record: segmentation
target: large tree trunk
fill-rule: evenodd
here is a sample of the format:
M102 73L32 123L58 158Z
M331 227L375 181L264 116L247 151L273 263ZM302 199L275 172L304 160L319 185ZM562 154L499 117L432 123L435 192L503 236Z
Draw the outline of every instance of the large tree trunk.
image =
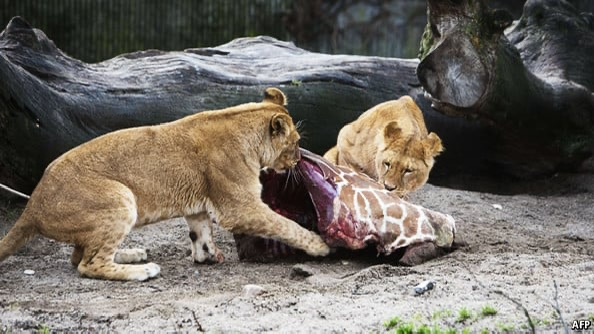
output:
M165 52L152 50L122 55L97 64L83 63L64 54L39 30L31 27L22 19L14 18L0 36L0 181L24 192L31 192L48 163L65 151L98 135L121 128L165 122L202 110L218 109L241 103L261 100L265 86L279 86L288 95L290 112L296 120L305 120L305 134L302 146L320 154L335 144L339 129L375 104L407 94L415 96L428 112L426 116L448 144L447 130L455 137L468 129L480 136L474 125L461 120L449 118L431 110L424 100L415 72L418 61L386 58L316 54L300 49L291 44L266 37L238 39L216 48L192 49L181 52ZM451 148L452 156L459 150ZM469 147L459 146L464 151Z
M516 175L529 176L549 173L562 169L574 169L594 152L594 56L594 24L591 14L580 14L568 3L562 0L530 0L525 3L522 18L504 32L511 23L511 17L503 11L491 11L480 0L464 1L428 0L428 24L422 39L418 76L425 89L432 96L434 108L448 115L474 117L484 121L493 131L497 144L494 159L503 169Z

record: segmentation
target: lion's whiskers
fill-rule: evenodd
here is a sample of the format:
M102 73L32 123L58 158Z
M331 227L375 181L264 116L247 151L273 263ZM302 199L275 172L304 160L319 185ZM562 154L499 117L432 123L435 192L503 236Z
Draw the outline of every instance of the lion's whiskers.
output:
M289 181L293 172L294 168L291 168L287 169L287 174L285 179L284 188L283 186L283 191L286 191L288 189Z
M302 177L301 172L299 169L293 168L293 172L290 175L292 183L295 186L299 184Z
M298 132L301 138L302 139L307 140L308 138L308 134L306 130L305 129L305 122L304 120L300 120L295 123L295 126L297 132Z

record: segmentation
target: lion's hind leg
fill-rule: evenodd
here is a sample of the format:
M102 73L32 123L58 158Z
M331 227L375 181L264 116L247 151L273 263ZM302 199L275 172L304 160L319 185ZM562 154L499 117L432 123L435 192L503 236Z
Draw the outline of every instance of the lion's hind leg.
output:
M83 256L84 250L81 246L77 245L75 245L71 257L71 262L73 266L77 267L81 261Z
M121 249L117 250L114 258L114 262L121 264L136 263L142 262L147 260L147 255L146 250L138 248L131 249ZM71 256L71 262L73 266L77 267L81 261L84 253L84 248L76 244Z
M113 280L134 280L143 281L156 276L160 273L160 268L156 263L137 264L133 265L129 264L119 264L114 262L113 259L115 252L113 249L104 245L94 256L91 254L85 254L82 260L78 266L78 270L83 276L95 278L99 278Z
M136 263L142 262L147 260L147 254L145 249L135 248L129 249L121 249L117 250L116 255L115 253L114 261L121 264Z
M75 240L76 245L71 258L73 264L78 262L77 269L81 275L89 277L113 280L137 280L142 281L158 275L161 267L153 263L129 265L115 262L138 262L146 259L146 253L142 250L121 250L118 256L118 248L137 221L137 209L135 197L131 190L118 182L106 180L97 180L93 185L94 191L103 193L90 201L88 197L79 214L72 218L77 220L80 229Z
M124 222L121 221L116 224L111 224L109 233L100 231L101 235L90 238L82 248L83 252L82 258L78 265L78 270L81 275L94 278L99 278L113 280L134 280L143 281L158 275L160 271L160 267L154 263L138 264L121 264L116 262L137 262L146 259L146 253L142 250L124 250L118 251L118 247L128 233L129 229L126 225L134 223L130 221ZM104 226L109 224L105 221Z

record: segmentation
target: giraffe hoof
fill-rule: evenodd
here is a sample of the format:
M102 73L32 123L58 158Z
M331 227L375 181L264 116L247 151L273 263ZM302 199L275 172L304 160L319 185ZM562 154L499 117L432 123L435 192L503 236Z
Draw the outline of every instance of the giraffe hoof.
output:
M397 262L401 265L408 266L412 266L421 264L435 258L442 256L447 253L445 249L437 246L432 242L424 242L422 243L414 244L407 247L401 259Z

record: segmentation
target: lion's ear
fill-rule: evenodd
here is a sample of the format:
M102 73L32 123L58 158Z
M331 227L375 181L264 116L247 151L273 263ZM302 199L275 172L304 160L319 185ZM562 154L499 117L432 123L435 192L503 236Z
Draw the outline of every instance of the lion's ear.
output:
M387 140L393 140L401 136L402 130L398 125L399 124L395 121L391 121L393 122L388 123L384 129L384 138Z
M288 134L290 130L290 124L289 126L290 119L288 115L279 113L272 116L270 124L271 133L274 137L280 134Z
M265 90L263 103L264 102L268 102L276 104L281 106L285 106L287 104L287 100L285 95L282 91L277 88L271 87L270 87Z
M437 155L444 150L441 139L434 133L432 131L423 141L422 143L426 158L427 157L432 157Z

